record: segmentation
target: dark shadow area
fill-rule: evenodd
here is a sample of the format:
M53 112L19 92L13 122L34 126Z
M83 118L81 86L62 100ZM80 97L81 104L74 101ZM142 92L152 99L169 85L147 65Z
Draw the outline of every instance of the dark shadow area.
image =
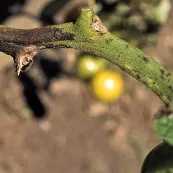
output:
M60 77L60 76L63 72L62 65L62 63L55 60L50 59L43 57L45 58L39 58L39 67L44 74L45 78L46 78L46 82L44 86L43 85L43 89L48 90L50 85L50 83L52 79Z
M57 23L54 21L54 17L61 9L62 11L63 7L71 0L52 0L51 2L47 3L43 9L42 10L40 14L40 19L43 23L43 25L48 25Z
M44 104L39 96L38 92L42 90L42 89L46 91L47 92L51 83L51 81L52 79L61 77L62 74L66 74L65 73L62 69L62 63L55 60L49 59L42 56L36 56L37 61L35 61L35 68L38 68L39 70L43 75L37 76L33 73L25 72L20 74L19 79L24 88L23 90L23 94L25 98L26 102L32 111L36 119L41 119L45 117L45 115L47 112ZM40 78L44 78L43 81L46 81L41 85L43 86L37 86L37 80Z
M0 1L0 23L4 22L4 20L5 20L10 16L14 14L12 12L11 9L13 6L17 6L19 8L23 8L21 7L25 4L26 0L7 0L3 1Z
M167 143L163 142L154 148L147 156L143 164L141 171L141 173L172 173L173 165L173 146L168 145Z
M148 27L145 33L154 33L159 31L160 25L158 23L154 23L150 21L148 21L147 25Z
M118 1L113 2L109 2L109 3L105 0L96 0L96 2L100 3L102 5L102 9L101 12L105 12L110 13L115 10L115 7L118 2Z
M23 92L26 102L30 108L33 112L34 115L36 119L40 119L45 117L46 112L45 107L41 101L41 99L39 97L37 88L32 79L27 73L27 72L20 74L19 79L21 83L22 84L24 89L23 88Z

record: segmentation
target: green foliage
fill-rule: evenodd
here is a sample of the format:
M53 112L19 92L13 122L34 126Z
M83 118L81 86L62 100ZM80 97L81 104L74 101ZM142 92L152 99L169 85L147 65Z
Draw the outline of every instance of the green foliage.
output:
M158 135L162 137L164 141L171 145L173 145L173 117L171 116L162 116L154 120L154 127Z

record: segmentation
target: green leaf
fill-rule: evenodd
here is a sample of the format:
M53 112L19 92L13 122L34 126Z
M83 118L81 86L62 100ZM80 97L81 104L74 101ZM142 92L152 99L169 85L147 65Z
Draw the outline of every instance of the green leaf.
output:
M164 141L171 145L173 145L173 120L172 116L162 116L154 120L154 128L159 136L163 138Z

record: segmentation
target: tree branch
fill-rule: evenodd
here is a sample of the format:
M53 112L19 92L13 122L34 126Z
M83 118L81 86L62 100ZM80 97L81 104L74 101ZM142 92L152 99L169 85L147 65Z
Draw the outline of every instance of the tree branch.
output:
M173 76L165 69L150 57L146 55L140 50L136 48L124 41L110 34L100 20L94 13L92 10L87 9L82 11L76 23L69 23L45 27L46 28L29 29L27 30L23 29L19 29L7 28L3 26L0 27L0 51L1 51L10 55L13 56L16 67L18 74L22 71L24 71L28 69L32 63L35 54L42 49L51 48L74 48L83 51L89 52L101 57L119 66L122 70L126 72L147 86L167 105L173 100Z

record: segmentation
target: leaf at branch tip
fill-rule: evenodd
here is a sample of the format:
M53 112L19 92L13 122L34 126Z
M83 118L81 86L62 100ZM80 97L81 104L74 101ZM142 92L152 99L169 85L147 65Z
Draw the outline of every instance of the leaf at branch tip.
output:
M23 48L18 52L17 53L15 57L14 56L14 61L16 68L17 73L18 75L22 72L26 72L31 66L33 63L33 57L37 54L40 49L36 46L34 45L31 45L27 46Z
M173 146L173 119L172 114L168 116L165 116L167 115L161 116L158 118L154 120L154 128L156 131L158 135L162 137L164 141Z

